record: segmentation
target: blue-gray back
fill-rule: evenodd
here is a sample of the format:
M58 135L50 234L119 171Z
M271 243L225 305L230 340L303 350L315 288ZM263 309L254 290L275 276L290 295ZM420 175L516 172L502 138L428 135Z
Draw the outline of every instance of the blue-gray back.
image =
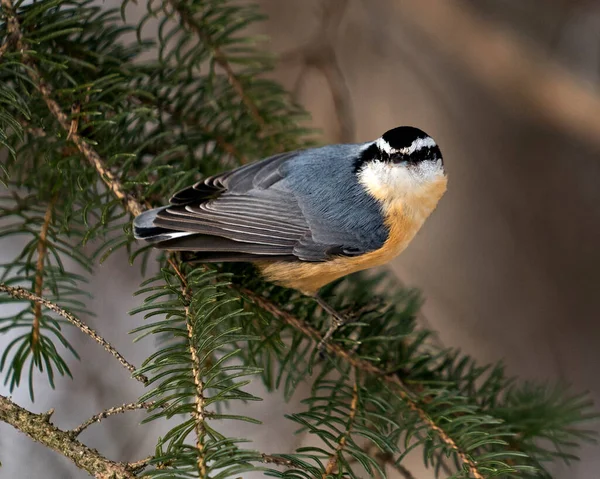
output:
M364 146L363 145L337 145L280 154L206 179L173 195L170 206L152 212L147 236L155 238L159 247L201 252L203 260L238 260L256 256L306 261L324 261L335 255L358 255L381 248L387 239L388 233L380 206L360 185L354 171L355 163ZM143 235L144 224L141 220L137 222L138 234Z
M312 233L313 240L317 243L334 245L338 244L346 247L359 249L363 252L380 248L388 237L388 230L384 222L380 205L358 182L353 168L363 144L335 145L303 151L281 165L282 181L272 187L294 194Z

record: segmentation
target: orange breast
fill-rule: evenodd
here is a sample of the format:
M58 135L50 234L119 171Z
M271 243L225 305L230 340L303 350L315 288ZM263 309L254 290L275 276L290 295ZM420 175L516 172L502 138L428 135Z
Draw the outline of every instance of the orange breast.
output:
M313 294L321 287L341 277L351 273L387 263L398 255L405 249L434 209L446 189L446 178L436 182L419 194L383 205L389 232L389 237L380 249L355 257L337 257L328 261L316 263L306 262L286 262L262 263L258 264L264 276L271 281L287 287L297 289L306 294Z

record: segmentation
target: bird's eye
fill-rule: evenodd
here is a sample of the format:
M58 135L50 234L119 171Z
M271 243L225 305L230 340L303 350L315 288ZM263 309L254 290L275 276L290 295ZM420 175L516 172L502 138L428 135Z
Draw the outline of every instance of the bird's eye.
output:
M406 163L409 161L409 155L404 154L400 153L395 153L390 156L391 161L395 164L399 164Z

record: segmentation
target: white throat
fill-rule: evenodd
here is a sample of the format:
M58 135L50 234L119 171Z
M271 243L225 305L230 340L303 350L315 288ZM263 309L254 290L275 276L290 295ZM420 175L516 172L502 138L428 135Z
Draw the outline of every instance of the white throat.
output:
M427 209L424 203L430 203L426 200L436 185L447 180L441 159L434 161L422 161L416 164L397 164L387 161L372 160L365 163L357 174L359 181L363 187L387 209L401 203L413 210ZM409 148L416 147L414 142Z

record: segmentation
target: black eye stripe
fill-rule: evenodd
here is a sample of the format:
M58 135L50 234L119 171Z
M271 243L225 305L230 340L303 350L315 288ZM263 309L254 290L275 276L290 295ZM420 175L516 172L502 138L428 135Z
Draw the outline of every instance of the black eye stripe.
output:
M370 161L375 161L392 162L397 165L402 162L406 162L410 164L416 164L422 161L432 161L443 160L440 149L437 145L433 146L425 146L409 154L397 152L389 154L386 151L382 150L374 143L364 150L354 163L354 173L358 173L365 164Z
M354 173L358 173L365 163L375 160L381 160L385 161L382 156L382 152L384 154L386 153L380 151L376 144L369 145L369 147L362 151L361 155L354 161Z
M436 146L431 147L427 146L408 154L398 152L390 154L390 158L394 163L398 163L404 161L411 163L416 163L428 160L433 161L441 158L441 153L438 147Z

